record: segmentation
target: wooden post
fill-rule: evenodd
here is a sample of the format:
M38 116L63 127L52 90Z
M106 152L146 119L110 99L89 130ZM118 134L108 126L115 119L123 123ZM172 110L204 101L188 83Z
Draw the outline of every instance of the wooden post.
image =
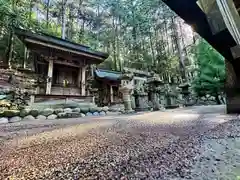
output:
M48 72L48 76L46 90L46 94L51 94L52 79L53 71L53 59L49 59Z
M81 95L84 96L86 95L86 66L83 66L81 69Z
M240 77L236 67L239 67L240 63L237 61L231 62L227 60L225 60L226 72L226 80L225 84L226 90L226 97L227 113L239 113L240 111L240 101L239 84L239 79Z
M22 66L25 70L27 66L27 62L29 57L29 51L26 46L24 52L24 57Z
M81 88L81 81L82 73L81 75L82 71L82 67L79 67L78 75L77 82L77 87L80 88Z
M39 84L36 88L35 94L39 94L40 93L40 89Z
M35 100L35 95L32 94L30 97L30 104L33 104Z
M113 88L111 84L110 87L110 103L113 103L114 99L113 98Z

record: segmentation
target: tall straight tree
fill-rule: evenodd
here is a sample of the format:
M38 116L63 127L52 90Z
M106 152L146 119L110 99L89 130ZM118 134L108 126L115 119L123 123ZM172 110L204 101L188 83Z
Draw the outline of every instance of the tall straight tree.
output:
M61 7L61 17L62 23L61 34L61 38L64 39L66 38L66 12L67 4L68 0L62 0Z
M182 39L185 39L185 34L174 31L172 20L176 15L168 9L162 1L154 0L99 0L33 0L29 1L23 0L19 0L15 10L22 12L18 25L25 28L46 32L59 37L87 45L94 49L105 50L110 54L109 59L100 66L105 67L110 67L116 70L122 69L122 66L126 66L146 70L144 69L154 70L158 73L167 78L179 75L179 67L176 62L177 58L183 53L179 53L178 49L182 51L180 47L184 47ZM20 47L14 47L14 57L18 62L16 54L22 53L15 51L19 51ZM7 45L3 45L6 53L9 49ZM176 42L175 36L180 36L178 44ZM171 38L171 32L175 33ZM15 0L10 0L11 4ZM6 0L0 0L4 1L8 4ZM180 58L181 62L185 62ZM11 11L14 8L10 7ZM4 18L9 17L4 15ZM7 33L8 37L11 34Z

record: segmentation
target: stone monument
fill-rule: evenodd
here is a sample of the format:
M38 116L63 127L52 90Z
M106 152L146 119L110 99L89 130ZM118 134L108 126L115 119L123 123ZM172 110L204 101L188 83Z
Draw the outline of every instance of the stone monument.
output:
M165 103L166 105L166 100L165 93L164 84L161 84L159 87L158 96L159 94L159 100L160 104L164 107Z
M177 93L175 87L171 86L169 85L171 84L166 84L165 87L165 92L166 102L166 106L164 106L168 109L176 108L179 107L179 106L176 101L177 97ZM175 88L175 92L174 90Z
M86 87L87 91L87 95L89 95L93 96L93 101L94 103L98 102L99 98L98 95L97 91L98 93L98 89L99 88L95 87L95 79L91 76L87 78L87 82Z
M184 84L180 84L179 87L181 90L180 92L182 95L184 103L184 106L189 106L190 104L190 96L191 92L189 90L190 85L187 83L182 83Z
M160 110L160 105L158 95L159 90L160 92L160 85L164 84L163 83L160 79L160 78L157 74L153 73L152 72L152 77L148 78L147 85L148 83L148 90L150 94L151 99L153 108L153 110L158 111L156 110Z
M133 85L132 81L133 77L133 74L132 73L128 73L124 72L121 76L120 78L121 80L121 84L119 90L122 94L123 95L124 109L125 113L129 113L133 112L132 106L131 103L131 96L134 88Z
M146 91L146 84L143 84L143 85L135 87L134 92L134 94L136 102L136 106L135 110L138 111L145 111L149 110L148 101L148 93Z

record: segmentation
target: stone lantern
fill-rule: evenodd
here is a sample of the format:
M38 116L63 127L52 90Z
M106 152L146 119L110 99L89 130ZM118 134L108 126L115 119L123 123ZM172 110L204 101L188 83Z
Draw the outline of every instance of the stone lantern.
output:
M129 113L133 112L133 110L131 104L131 95L133 91L134 88L132 80L133 78L133 74L129 73L123 73L121 77L120 76L121 82L121 84L119 90L122 93L123 97L124 107L125 113Z
M179 87L181 89L180 94L181 92L184 101L184 105L185 105L189 104L190 96L191 93L189 89L190 85L187 83L182 83L184 84L180 84Z
M87 94L93 96L93 101L92 99L93 103L99 102L98 101L98 95L97 91L98 93L98 87L97 89L94 85L95 80L91 75L89 78L88 76L87 83L87 87L86 85L87 93Z
M166 92L168 99L169 99L168 108L175 108L179 106L178 104L178 100L179 100L182 98L178 96L180 95L178 88L179 82L179 80L175 77L173 77L171 81L170 83L169 81L169 85L165 88L167 89Z
M146 91L147 87L146 89L146 85L145 83L140 86L135 87L134 91L134 95L136 100L136 106L135 110L138 111L145 111L149 109L148 102L148 93Z
M157 88L159 89L158 91L159 97L159 101L161 105L162 103L162 106L164 106L166 102L165 91L164 87L164 83L163 83Z
M148 86L148 89L152 100L153 110L160 110L160 105L159 101L158 94L160 91L160 85L164 84L163 83L160 78L157 74L153 74L152 77L148 78L147 82Z

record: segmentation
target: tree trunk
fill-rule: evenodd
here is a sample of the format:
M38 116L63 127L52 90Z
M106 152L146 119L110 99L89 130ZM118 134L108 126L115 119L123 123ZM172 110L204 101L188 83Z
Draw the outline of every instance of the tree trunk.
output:
M185 43L184 39L184 35L181 21L179 21L180 33L180 35L182 43L183 49L187 57L188 52L187 54L187 52Z
M119 69L117 70L121 70L121 68L122 64L121 66L120 53L120 49L119 34L119 26L121 26L120 19L120 17L118 17L118 25L116 27L116 39L117 43L116 41L117 47L116 46L117 56Z
M32 6L32 0L30 0L29 14L28 24L28 28L30 28L30 24L32 19L32 8L33 4Z
M65 39L66 37L66 6L67 0L62 0L62 10L61 8L62 12L62 24L61 35L62 39Z
M47 12L46 17L46 26L48 30L49 24L49 12L50 0L48 0L47 3L47 10L46 14Z
M82 23L80 31L79 38L80 43L83 43L84 38L85 26L85 19L82 19Z
M116 32L115 21L114 17L112 17L112 21L113 35L112 45L113 51L113 58L114 66L114 70L117 70L117 64L116 49Z
M152 56L152 64L154 67L155 63L155 55L153 47L152 35L151 34L151 29L149 29L149 37L150 45Z
M185 60L183 56L183 53L179 37L177 29L176 19L172 18L172 21L174 28L173 27L174 33L174 37L175 35L174 39L177 46L177 49L179 57L179 64L181 75L184 78L182 79L186 79L185 69L185 65L184 60Z
M167 26L167 22L164 16L164 26L165 34L167 45L167 55L170 55L170 48L168 36Z
M68 17L69 21L67 31L67 39L70 39L70 41L73 37L73 21L74 23L73 18L73 13L72 13L74 9L73 8L72 4L70 5L69 6L69 12Z
M11 68L12 62L11 64L12 59L13 47L13 33L11 29L9 36L8 45L6 56L6 65Z

